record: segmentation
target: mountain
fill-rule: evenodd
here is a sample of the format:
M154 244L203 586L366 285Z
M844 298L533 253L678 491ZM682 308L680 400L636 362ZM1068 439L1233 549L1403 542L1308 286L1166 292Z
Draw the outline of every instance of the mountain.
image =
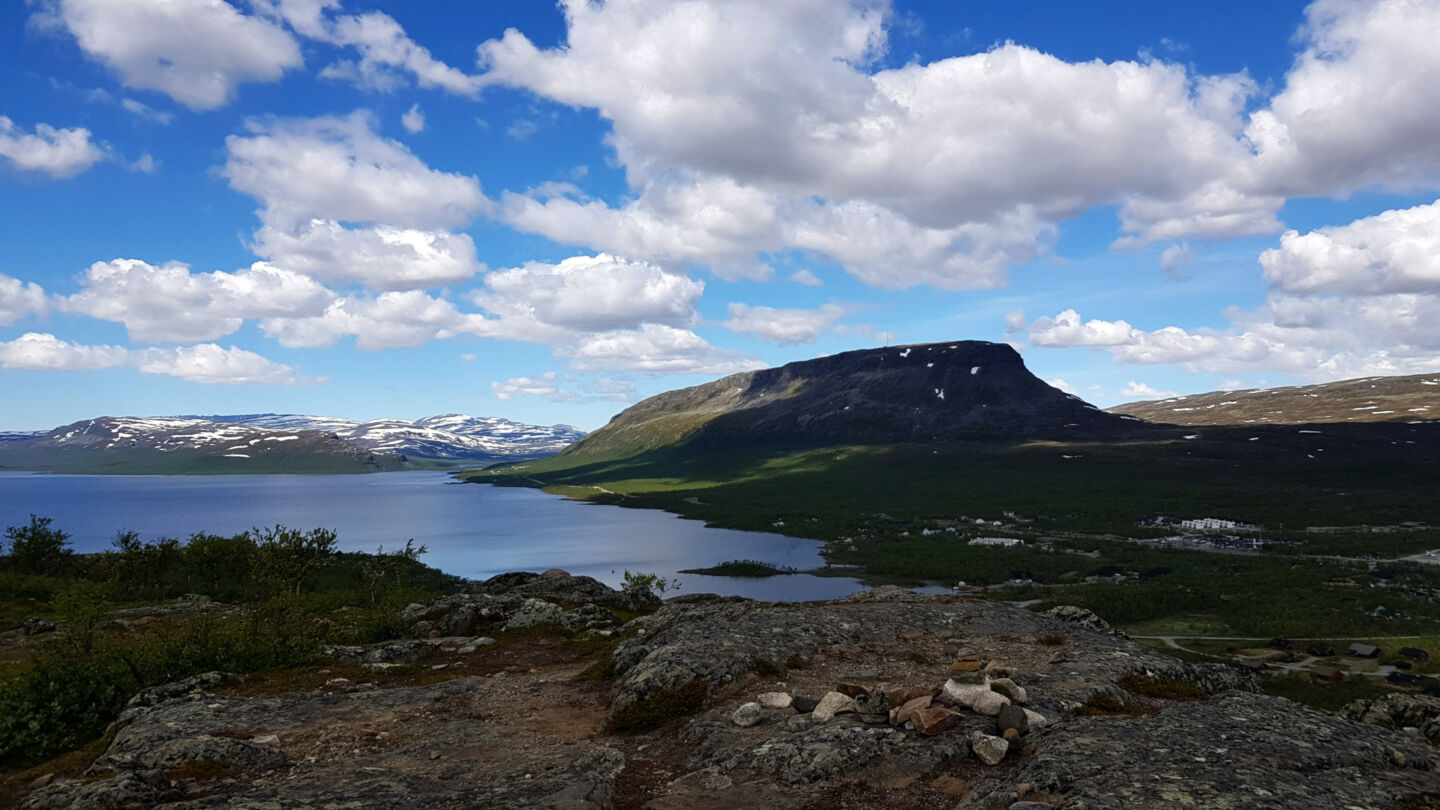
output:
M1153 422L1194 426L1379 422L1414 422L1440 419L1440 374L1386 377L1370 377L1315 385L1216 392L1125 404L1108 409L1110 413L1130 416Z
M586 435L583 431L568 425L542 426L523 424L500 418L449 414L425 417L414 421L387 419L359 422L330 417L277 414L198 417L214 421L249 425L261 428L327 431L370 451L402 454L413 460L479 462L532 458L556 453Z
M498 419L451 414L410 421L396 420L354 421L335 418L277 414L164 417L104 417L77 422L47 432L0 434L0 468L79 473L171 474L246 473L346 473L453 466L542 457L556 452L584 434L569 426L539 427Z
M1105 413L1078 398L1053 388L1030 373L1017 352L1007 345L974 340L855 351L730 376L710 383L660 394L626 409L601 428L563 451L568 456L633 454L682 442L694 445L748 443L867 444L964 439L1081 439L1120 435L1141 428L1136 419Z

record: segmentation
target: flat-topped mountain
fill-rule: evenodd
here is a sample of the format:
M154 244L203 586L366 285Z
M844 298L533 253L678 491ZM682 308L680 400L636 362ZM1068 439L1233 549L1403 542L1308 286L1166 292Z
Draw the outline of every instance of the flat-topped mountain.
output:
M177 474L202 473L350 473L460 465L540 457L554 453L585 434L577 429L562 425L547 427L521 424L507 420L451 414L415 420L376 420L363 422L327 417L279 414L158 417L101 417L66 425L47 432L0 435L0 468L82 473Z
M1214 392L1125 404L1108 409L1110 413L1132 416L1157 423L1203 426L1214 425L1297 424L1398 421L1410 422L1440 419L1440 374L1385 377L1370 377L1315 385Z
M702 444L742 442L847 443L879 443L988 438L1006 439L1027 438L1079 439L1118 434L1136 429L1135 420L1106 413L1041 381L1026 368L1019 354L1010 346L975 340L853 351L758 371L737 374L706 384L660 394L638 403L565 451L566 455L606 454L644 451L679 442Z

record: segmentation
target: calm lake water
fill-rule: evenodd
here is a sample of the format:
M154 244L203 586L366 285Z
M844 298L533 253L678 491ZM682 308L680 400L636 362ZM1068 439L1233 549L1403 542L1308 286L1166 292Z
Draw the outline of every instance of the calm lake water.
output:
M86 476L0 472L0 527L26 524L30 514L54 518L54 527L70 533L74 550L87 553L108 548L118 529L134 530L147 540L205 532L230 535L257 526L283 525L303 529L321 527L336 530L340 548L355 552L397 548L411 538L430 549L422 560L451 574L479 580L506 571L561 568L618 586L626 569L680 579L680 593L707 592L775 600L827 599L842 596L864 587L855 579L803 575L748 579L677 574L678 569L709 566L732 559L754 559L804 570L822 565L818 542L770 534L717 529L663 512L585 504L531 490L458 483L444 472L411 472L356 475Z

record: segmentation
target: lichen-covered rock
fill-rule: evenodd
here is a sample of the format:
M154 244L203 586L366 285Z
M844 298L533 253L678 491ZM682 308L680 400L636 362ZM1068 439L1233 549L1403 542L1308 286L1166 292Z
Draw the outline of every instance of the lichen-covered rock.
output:
M981 810L1000 810L1016 800L1011 785L1024 782L1032 791L1064 797L1060 807L1113 808L1185 807L1245 810L1330 810L1347 807L1402 808L1401 797L1414 794L1440 794L1436 752L1425 744L1391 731L1355 723L1288 702L1242 692L1229 692L1205 701L1172 703L1151 715L1077 718L1031 733L1036 755L1023 758L1005 783L978 785L969 805Z
M759 704L766 708L780 709L792 707L793 699L790 694L782 692L766 692L758 695L756 699Z
M1422 736L1435 743L1440 743L1440 697L1419 694L1391 693L1378 698L1354 700L1341 711L1342 716L1355 721L1379 725L1398 730L1409 727L1417 729Z
M1190 664L1132 644L1118 636L1093 631L1054 617L996 603L914 595L901 600L848 600L821 604L767 603L739 599L671 600L645 622L645 635L625 641L611 655L619 675L614 708L618 710L643 697L703 680L716 690L749 673L756 659L781 662L827 649L852 649L895 644L895 640L921 626L936 638L967 638L986 659L1000 660L1011 641L979 648L977 640L988 636L1016 638L1063 633L1071 640L1062 653L1044 653L1074 657L1073 662L1058 661L1059 675L1046 682L1044 699L1057 713L1060 701L1084 702L1100 688L1113 685L1126 674L1149 674L1193 682L1209 693L1230 689L1258 690L1257 677L1222 665Z
M594 604L586 604L563 613L560 620L561 625L570 629L585 629L618 628L624 623L616 614L605 608Z
M513 630L534 627L562 625L564 611L557 605L537 599L532 598L527 600L510 617L504 626L504 630Z
M975 754L984 764L993 766L1003 760L1009 749L1010 743L1004 738L986 734L979 731L972 732L970 741L972 750Z
M439 684L336 694L310 691L262 696L207 695L197 700L193 691L133 709L86 781L59 780L31 795L28 810L143 810L234 810L343 808L361 810L535 807L571 810L599 810L613 806L614 786L625 761L621 752L586 740L566 740L488 721L471 708L486 686L481 678L461 678ZM225 778L207 783L205 798L182 804L166 804L183 798L167 773L183 772L192 763L203 773L219 771Z
M966 684L947 679L942 688L940 699L952 706L962 706L966 708L972 708L981 697L992 691L986 683L974 684Z
M1114 628L1110 624L1090 610L1082 607L1067 605L1059 605L1046 611L1046 615L1052 616L1063 621L1075 623L1094 631L1107 634L1124 636L1124 634Z
M731 715L732 722L741 727L749 727L754 726L762 722L764 718L763 706L756 702L747 702L738 707Z
M950 738L923 739L890 727L857 725L852 722L843 724L823 724L795 733L776 737L758 746L713 748L703 747L688 763L692 769L715 767L730 775L745 768L769 776L785 784L805 783L842 774L851 775L858 773L866 765L878 759L903 761L920 771L962 754L967 750L963 740Z
M997 692L987 690L978 695L971 707L977 713L988 716L998 716L1003 709L1011 704L1009 699Z
M579 605L590 604L636 610L659 605L660 599L648 590L638 589L616 590L589 576L573 576L558 569L553 569L544 575L527 572L517 572L498 575L473 587L476 593L520 599L530 598L563 605Z
M65 779L55 781L33 792L20 806L24 810L146 810L183 798L183 794L162 769L136 772L123 772L111 778L83 780Z
M39 617L32 617L27 619L22 623L21 628L23 635L30 636L56 632L57 626L55 623Z

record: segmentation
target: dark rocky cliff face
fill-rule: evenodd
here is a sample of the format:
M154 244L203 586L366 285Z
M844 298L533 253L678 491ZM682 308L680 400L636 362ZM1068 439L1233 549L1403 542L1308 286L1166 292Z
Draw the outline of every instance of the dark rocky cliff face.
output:
M593 454L648 450L683 441L695 444L722 444L740 441L772 441L812 443L876 443L968 439L1079 439L1109 437L1138 429L1140 422L1106 413L1041 381L1026 368L1019 354L1010 346L975 340L855 351L727 377L707 384L654 396L617 415L609 424L568 449L566 454Z

